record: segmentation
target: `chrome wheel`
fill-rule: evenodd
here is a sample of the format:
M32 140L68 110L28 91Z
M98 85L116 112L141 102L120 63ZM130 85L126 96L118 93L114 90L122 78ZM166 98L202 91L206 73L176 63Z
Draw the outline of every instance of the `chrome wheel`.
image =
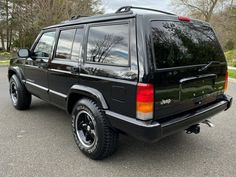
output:
M10 92L11 98L14 104L17 104L18 97L18 93L16 85L13 81L10 86Z
M75 124L76 134L79 140L82 144L84 146L87 148L89 148L93 146L97 141L97 138L95 126L96 124L94 119L92 115L91 115L87 112L83 110L79 112L76 117Z

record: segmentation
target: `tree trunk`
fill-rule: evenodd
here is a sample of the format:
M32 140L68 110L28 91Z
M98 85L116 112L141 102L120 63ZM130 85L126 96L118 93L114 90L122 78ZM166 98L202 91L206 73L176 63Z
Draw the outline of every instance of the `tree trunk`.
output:
M233 0L231 0L230 7L230 9L233 9Z
M208 13L207 14L207 22L210 22L213 12L214 9L218 1L219 0L213 0L212 3L211 7L210 8Z
M14 29L13 25L13 21L15 13L15 1L11 2L13 3L12 6L11 18L12 20L11 19L11 24L9 24L10 27L9 32L10 30L9 35L9 50L11 50L13 37L13 29Z
M5 50L4 36L2 28L0 31L0 35L2 47L3 50Z
M11 48L12 41L13 31L11 27L9 35L9 46L8 47L10 52Z
M22 33L20 29L19 32L19 48L22 48Z
M10 39L9 41L10 37L9 24L9 0L7 0L5 1L6 15L6 36L7 48L6 48L9 53L10 50Z

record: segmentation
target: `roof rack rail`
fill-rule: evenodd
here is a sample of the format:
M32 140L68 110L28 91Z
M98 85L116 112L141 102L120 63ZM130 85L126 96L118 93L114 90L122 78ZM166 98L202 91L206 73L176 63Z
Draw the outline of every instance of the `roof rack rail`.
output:
M160 10L147 8L140 7L130 6L122 6L124 7L120 7L115 13L122 13L131 11L131 9L136 9L145 10L158 12L163 13L169 15L177 15L169 12L168 12Z
M69 19L71 20L75 20L83 17L87 17L88 16L80 15L75 15L77 16L73 16Z
M61 22L62 24L65 23L70 22L70 21L78 19L83 17L87 17L88 16L78 15L76 16L72 16L69 20L65 20Z

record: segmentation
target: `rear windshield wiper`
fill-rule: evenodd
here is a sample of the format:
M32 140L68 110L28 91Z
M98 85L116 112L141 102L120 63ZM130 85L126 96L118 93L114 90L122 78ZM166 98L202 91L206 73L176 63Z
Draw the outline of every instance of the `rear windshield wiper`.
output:
M218 61L210 61L208 64L198 70L200 72L204 71L213 64L220 64L220 62Z

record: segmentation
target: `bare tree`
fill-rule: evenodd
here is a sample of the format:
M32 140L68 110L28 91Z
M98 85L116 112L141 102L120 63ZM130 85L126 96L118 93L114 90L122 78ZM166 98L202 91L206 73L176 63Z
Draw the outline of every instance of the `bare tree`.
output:
M226 51L226 47L225 47L227 43L233 43L236 48L236 34L235 30L236 24L236 11L235 0L172 0L172 4L174 7L176 12L180 13L184 13L184 15L189 15L192 17L204 20L208 22L212 25L215 30L221 44Z
M17 47L30 47L30 46L41 28L51 25L59 23L62 21L70 19L70 17L77 15L84 15L88 16L103 12L98 8L98 6L101 0L0 0L0 37L3 48L4 46L9 52L13 45ZM6 40L6 47L3 45Z
M89 52L90 54L91 61L96 62L103 63L108 56L110 55L110 50L111 52L112 48L118 44L122 43L123 39L124 41L123 37L118 36L111 34L106 34L103 40L97 40L91 41L92 47Z
M230 9L233 9L234 1L235 0L231 0L230 3Z
M231 43L236 49L236 10L236 6L232 6L234 7L229 7L224 9L224 11L214 14L211 21L211 24L214 28L219 39L221 44L225 50L229 50L229 48L227 46L228 43Z
M3 27L1 26L3 26L0 22L0 36L2 49L5 50L5 46L4 37L5 39L3 31Z
M219 3L223 1L224 0L173 0L174 7L175 6L181 6L187 9L188 13L194 16L201 16L203 17L205 21L209 22L211 19L213 13Z

